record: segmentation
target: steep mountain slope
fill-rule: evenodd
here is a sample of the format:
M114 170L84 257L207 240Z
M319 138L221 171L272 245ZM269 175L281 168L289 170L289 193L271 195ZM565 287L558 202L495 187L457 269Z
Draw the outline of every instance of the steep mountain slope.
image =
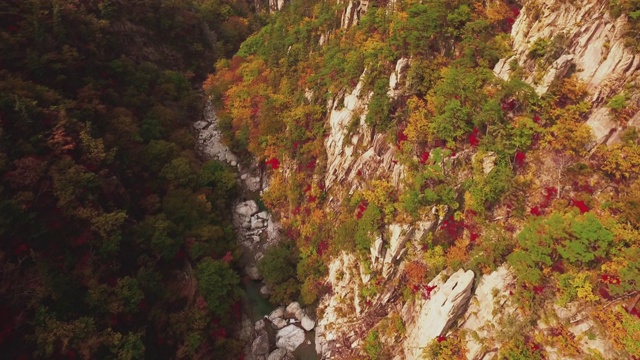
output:
M638 210L640 150L636 128L640 119L637 77L640 63L634 33L640 7L636 2L573 1L395 1L291 1L263 30L246 41L235 58L219 64L205 86L219 108L220 126L233 150L264 160L271 182L260 198L283 226L286 242L295 243L296 272L277 282L270 274L262 274L279 302L300 298L304 304L317 304L316 347L324 358L535 359L614 359L640 357L638 294L640 287Z

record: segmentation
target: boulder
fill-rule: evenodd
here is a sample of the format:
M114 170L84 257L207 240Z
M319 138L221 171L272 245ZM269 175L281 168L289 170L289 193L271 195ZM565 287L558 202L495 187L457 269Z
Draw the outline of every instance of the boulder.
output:
M265 355L268 354L269 350L269 342L267 333L263 331L257 338L253 341L251 351L252 349L252 354L257 356L261 355Z
M246 218L250 218L254 214L258 213L259 209L258 206L255 201L251 200L243 202L242 202L237 205L236 204L235 211L236 213Z
M287 321L282 318L276 318L271 321L272 322L272 326L276 329L281 329L287 326Z
M312 320L309 316L305 314L302 318L301 321L301 326L307 331L311 331L315 326L315 321Z
M269 288L265 285L260 288L260 294L264 296L269 295L271 292Z
M268 356L267 360L295 360L295 357L288 351L284 349L277 349L272 352Z
M276 338L276 345L278 348L285 349L292 352L296 350L305 340L305 334L304 330L294 325L289 325L277 331Z
M406 359L420 359L422 349L434 339L445 334L453 324L456 319L465 309L470 298L475 274L471 270L465 271L461 269L450 276L443 284L444 272L437 276L429 285L436 286L429 297L424 300L420 300L409 309L404 309L403 312L411 317L407 329L407 338L404 344Z
M259 320L255 323L254 327L255 331L259 332L263 330L265 328L265 324L264 320Z
M271 321L272 321L277 318L284 318L285 308L284 306L280 306L274 310L268 315L268 319Z
M295 318L299 320L301 320L303 314L302 309L299 303L297 302L291 302L286 308L285 313L284 311L284 316L288 318Z
M245 273L253 280L259 280L261 279L261 275L260 275L258 270L257 267L253 266L248 266L246 267L245 268Z

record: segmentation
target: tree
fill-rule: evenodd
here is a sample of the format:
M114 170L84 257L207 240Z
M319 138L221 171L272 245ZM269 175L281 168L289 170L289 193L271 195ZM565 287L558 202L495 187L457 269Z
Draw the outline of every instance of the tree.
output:
M241 295L241 291L239 287L240 279L237 273L226 263L220 260L214 260L210 258L205 258L196 267L195 275L198 282L198 289L205 299L208 305L209 310L216 316L222 318L229 316L229 312L231 305L239 299Z

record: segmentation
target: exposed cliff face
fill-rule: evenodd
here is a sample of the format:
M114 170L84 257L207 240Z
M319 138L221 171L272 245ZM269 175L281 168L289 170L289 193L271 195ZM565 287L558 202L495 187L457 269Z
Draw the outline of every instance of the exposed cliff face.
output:
M519 16L513 26L511 34L513 55L500 61L494 68L495 73L505 80L512 74L513 61L525 71L525 80L532 85L539 94L545 93L554 81L572 73L589 87L593 108L587 123L593 129L595 137L599 141L604 139L610 131L618 126L606 105L606 100L622 90L623 85L636 80L640 66L640 56L625 47L623 37L626 21L624 16L613 19L607 12L609 2L586 0L568 2L546 1L525 1ZM543 51L536 56L531 54L534 44L545 44Z
M474 289L474 272L460 270L444 282L445 272L428 283L437 289L429 298L405 302L396 293L405 254L411 242L422 238L425 233L434 230L440 221L433 211L433 219L411 224L391 224L382 231L390 234L388 239L376 238L370 250L370 269L365 271L364 266L354 255L343 253L332 261L327 281L333 291L320 302L316 347L325 358L358 353L364 334L377 323L375 314L382 309L388 313L395 311L401 312L406 328L406 335L399 344L386 344L397 358L418 359L429 342L446 333L460 320L460 329L466 330L467 359L486 359L497 353L501 339L495 336L496 331L520 311L509 299L515 280L506 264L490 274L482 276ZM620 92L623 86L635 79L640 68L640 57L625 48L622 34L625 23L624 16L614 20L606 14L607 1L556 2L549 0L540 2L526 1L511 31L513 55L500 61L493 69L497 76L508 80L514 63L525 71L525 79L540 94L546 93L553 82L572 72L588 86L593 106L587 124L591 126L597 139L602 141L617 125L605 101ZM364 123L372 93L362 93L363 85L362 79L353 90L343 97L339 96L328 104L330 133L325 142L328 160L325 181L332 197L341 199L344 195L365 187L368 178L389 178L397 189L401 187L404 171L395 158L397 146L387 143L383 134L375 133ZM613 359L616 355L606 341L589 341L586 333L594 330L592 320L585 319L569 328L582 342L583 349L597 349L604 358ZM410 64L409 59L401 58L390 76L388 96L394 99L402 93L404 73ZM527 56L537 39L555 40L558 47L545 63ZM372 301L365 303L358 296L361 288L377 275L384 277L384 290ZM341 25L344 29L357 23L361 9L351 0L343 14ZM485 166L485 176L493 169L494 154L490 166ZM555 359L555 350L550 348L546 351ZM548 328L549 324L539 323L540 329ZM559 319L568 319L563 312Z

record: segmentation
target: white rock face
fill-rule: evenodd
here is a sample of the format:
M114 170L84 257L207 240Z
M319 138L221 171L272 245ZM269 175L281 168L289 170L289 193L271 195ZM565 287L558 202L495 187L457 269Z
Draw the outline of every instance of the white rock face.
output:
M421 358L422 349L438 336L444 335L453 324L456 319L465 309L467 303L471 296L471 289L473 285L474 274L471 270L465 271L461 269L451 275L447 282L442 282L443 272L430 282L429 286L436 286L431 295L431 299L423 300L417 300L415 304L407 304L403 310L404 315L407 326L407 337L404 343L405 355L407 359L417 359Z
M212 104L210 100L208 100L205 105L204 114L204 120L196 122L193 126L198 133L199 150L207 157L216 159L235 165L238 160L236 155L232 153L230 149L222 142L222 134L218 129L217 124L218 120Z
M571 65L575 65L577 79L587 84L594 107L588 123L593 128L598 142L616 126L603 116L602 110L607 99L621 91L622 85L638 74L640 67L640 56L625 48L623 36L626 20L625 16L614 19L607 12L608 1L581 0L568 2L560 2L553 0L544 0L534 2L526 2L514 24L511 31L513 57L501 60L494 69L495 74L505 79L510 76L509 63L513 58L517 60L521 68L525 69L530 74L525 80L534 86L539 94L545 93L553 81L564 76ZM563 33L566 39L565 45L561 46L562 54L549 66L538 68L535 61L527 57L532 44L539 38L551 39ZM539 5L538 11L532 7L535 2ZM536 77L542 80L535 82Z
M293 352L299 346L303 343L305 339L305 335L304 330L294 325L288 325L277 332L276 337L276 346L279 348L288 350Z
M403 57L398 60L396 64L395 71L391 74L389 82L389 88L388 95L391 99L395 99L401 93L401 89L400 84L405 71L408 66L410 62L408 58Z
M467 359L478 359L483 352L481 344L472 335L474 332L480 339L484 339L492 335L492 330L496 325L497 316L501 316L514 311L514 307L508 304L509 294L508 286L514 283L515 278L506 265L503 265L495 271L482 277L477 287L466 314L465 322L461 328L469 331L467 335ZM496 296L494 296L494 291L497 291ZM496 299L500 300L496 303Z

